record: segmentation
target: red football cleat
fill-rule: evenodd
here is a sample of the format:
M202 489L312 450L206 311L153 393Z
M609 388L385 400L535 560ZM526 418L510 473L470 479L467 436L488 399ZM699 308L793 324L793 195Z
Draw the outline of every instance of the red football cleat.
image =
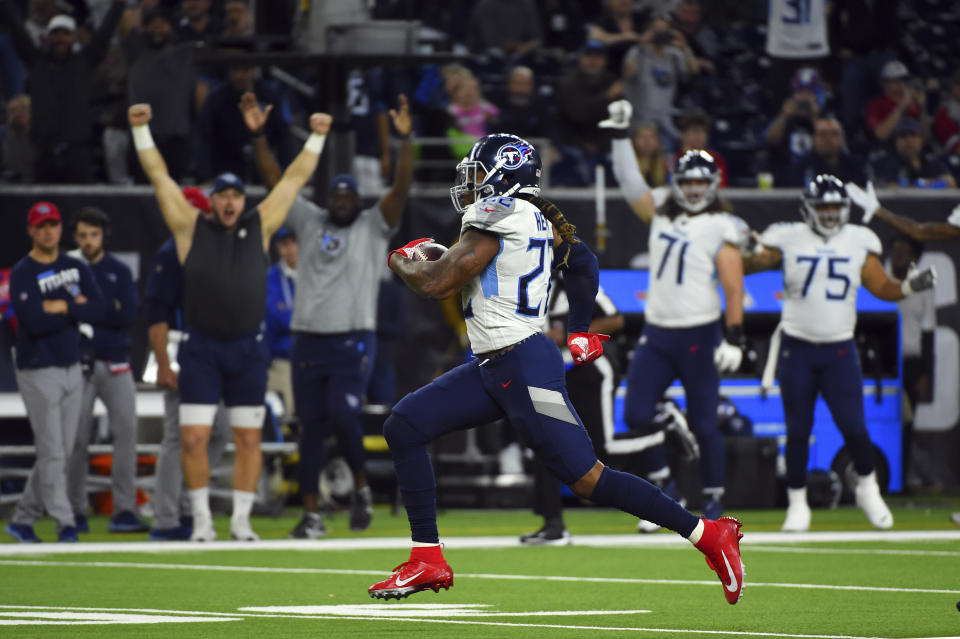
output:
M440 588L449 589L453 584L453 573L446 561L442 559L438 562L429 562L412 559L396 567L393 574L388 578L371 586L368 591L372 598L390 599L394 598L399 599L424 590L432 590L438 593Z
M739 541L743 536L740 530L742 524L738 519L731 517L722 517L714 521L702 520L705 526L702 538L695 546L704 553L708 566L715 571L724 587L724 594L729 604L737 604L743 593L745 569L740 554Z

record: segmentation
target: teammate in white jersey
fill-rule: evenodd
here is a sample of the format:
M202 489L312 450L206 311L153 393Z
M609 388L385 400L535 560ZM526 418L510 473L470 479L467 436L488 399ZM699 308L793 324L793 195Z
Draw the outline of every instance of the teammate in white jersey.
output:
M464 215L460 241L435 261L420 260L428 238L414 241L388 255L389 266L417 293L438 300L461 292L470 345L478 358L452 370L400 401L384 424L384 434L394 459L398 484L410 524L413 547L409 560L397 567L393 575L367 589L372 598L402 598L416 592L451 587L454 576L440 549L436 518L436 484L425 445L442 434L507 418L547 467L576 494L600 504L611 505L674 530L696 544L723 582L726 601L736 604L742 592L743 569L739 554L740 522L729 517L716 521L700 520L641 478L605 467L597 459L588 436L567 395L563 360L556 344L542 333L552 267L562 268L569 303L567 343L576 364L587 364L601 355L604 336L588 332L598 284L598 262L555 205L539 196L540 160L531 144L513 135L495 134L481 138L458 166L458 182L450 191L456 208Z
M856 502L875 527L885 529L893 526L893 517L882 498L874 470L874 452L865 424L862 374L854 337L857 292L861 285L880 299L894 301L933 286L936 276L932 269L912 273L902 282L888 277L879 258L882 244L870 229L848 222L850 203L842 182L832 175L818 175L804 190L801 207L804 222L772 224L760 237L764 249L745 261L746 272L781 269L784 281L784 304L781 323L782 338L774 337L770 356L778 358L780 388L787 430L786 458L789 505L782 529L786 531L808 531L812 515L807 503L806 478L814 408L818 394L822 395L853 459L858 478L855 490Z
M745 341L743 331L743 275L739 244L742 238L736 221L716 196L720 177L715 161L706 151L688 150L676 163L670 197L659 208L643 177L627 135L632 110L629 102L622 100L609 104L610 117L598 125L616 132L612 145L614 173L628 202L638 217L650 226L649 238L650 274L644 331L629 367L624 415L629 428L638 434L637 461L648 477L671 496L679 497L667 461L662 423L655 423L656 405L674 379L680 378L686 394L688 424L696 435L701 449L701 479L704 495L703 515L712 520L722 515L721 497L724 491L725 454L722 436L717 426L717 407L719 399L719 373L736 371L741 363ZM641 521L640 532L651 532L658 527ZM718 281L725 295L725 309L721 309ZM720 315L724 316L725 339L721 336Z

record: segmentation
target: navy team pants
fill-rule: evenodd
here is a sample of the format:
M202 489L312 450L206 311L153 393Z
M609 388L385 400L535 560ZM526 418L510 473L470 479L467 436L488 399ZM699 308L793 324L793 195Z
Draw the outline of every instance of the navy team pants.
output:
M397 404L384 426L384 434L392 453L401 494L406 508L414 541L433 542L437 541L436 520L436 484L426 447L427 443L443 434L484 424L507 417L525 445L531 448L556 477L566 484L573 484L587 473L597 461L591 441L566 392L564 366L560 352L550 339L539 333L518 343L510 350L496 357L469 362L449 371L426 386L408 395ZM694 529L697 519L649 483L631 475L605 468L591 496L598 503L613 506L659 523L686 536Z
M686 414L688 423L697 438L701 452L701 481L703 488L723 488L725 475L725 451L722 436L717 426L717 409L719 397L719 375L713 361L714 351L721 338L719 321L690 328L669 329L647 324L629 365L624 413L629 428L641 435L654 434L661 428L653 423L656 407L673 380L679 378L683 386L686 398ZM662 441L639 453L638 465L645 472L650 473L667 467L666 451Z
M365 459L359 413L363 404L363 394L367 384L376 346L375 334L371 331L353 332L327 335L299 332L294 333L291 348L292 379L296 413L301 425L299 474L301 491L305 494L317 494L321 469L325 459L324 439L334 433L345 460L353 472L363 470Z
M800 488L806 485L810 433L813 425L814 411L818 393L822 395L841 434L859 475L867 475L874 470L873 450L865 424L863 401L863 382L855 340L817 344L783 334L778 362L780 387L787 431L786 457L787 467L787 483L790 488Z

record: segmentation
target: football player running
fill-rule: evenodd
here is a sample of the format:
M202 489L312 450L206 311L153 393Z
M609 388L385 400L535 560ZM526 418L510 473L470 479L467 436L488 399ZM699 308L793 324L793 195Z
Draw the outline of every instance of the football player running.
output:
M702 513L709 520L721 516L725 471L725 450L717 422L720 373L736 371L740 367L745 343L743 328L743 270L739 245L742 241L738 219L729 214L730 206L718 198L719 172L715 160L705 151L689 150L676 161L670 195L660 204L642 176L628 134L632 108L626 99L608 105L610 117L598 125L615 133L612 144L613 170L631 210L649 227L650 278L644 330L629 366L624 414L628 426L637 436L637 463L649 479L674 498L679 498L667 461L662 423L655 422L656 406L674 379L680 378L686 396L688 424L697 437L701 453L700 466L704 498ZM654 532L659 526L646 520L639 523L640 532ZM725 296L725 309L721 309L718 280Z
M937 275L932 268L909 273L903 282L888 277L880 261L881 243L871 229L848 222L850 200L842 182L832 175L818 175L805 187L801 201L802 222L775 223L761 235L761 250L745 260L746 273L780 268L784 282L784 301L781 322L772 341L766 377L772 382L773 366L779 363L779 380L787 431L786 452L788 507L782 531L807 531L812 520L806 490L809 441L817 395L822 395L851 455L857 475L854 498L872 525L883 530L893 526L893 516L882 498L875 473L874 451L865 424L862 374L854 336L857 292L861 285L878 298L892 302L933 286Z
M513 135L493 134L480 139L457 167L457 183L450 191L455 208L462 214L460 241L436 261L422 261L417 247L430 239L416 240L388 254L388 264L412 290L425 297L442 299L460 292L469 340L476 359L452 370L398 402L384 425L384 434L393 456L399 486L410 524L413 546L408 560L397 567L392 575L367 589L372 598L402 598L416 592L451 587L454 576L441 551L436 518L436 482L425 445L443 434L507 418L525 442L576 495L656 522L688 538L702 552L723 583L725 597L731 605L739 601L743 585L743 567L739 552L740 522L732 518L710 521L699 519L639 477L608 468L597 460L590 440L566 393L564 364L558 346L543 333L551 268L563 268L569 304L567 343L576 363L583 365L602 355L604 336L587 332L599 283L597 260L554 204L540 197L540 158L530 143Z

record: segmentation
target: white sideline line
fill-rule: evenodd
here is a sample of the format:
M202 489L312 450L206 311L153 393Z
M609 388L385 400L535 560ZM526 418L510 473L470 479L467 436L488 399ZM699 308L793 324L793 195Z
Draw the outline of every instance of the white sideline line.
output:
M78 561L74 562L31 560L0 560L0 566L104 568L121 568L183 570L192 570L210 572L264 573L271 574L313 574L383 576L388 571L370 570L313 568L290 568L185 564L106 562L101 561L91 562ZM715 587L717 582L712 580L655 579L540 575L469 573L457 573L457 577L464 578L521 581L540 581L670 585L697 585ZM746 582L750 588L765 587L825 590L858 591L923 594L960 594L960 590L949 589L905 588L870 586L764 582L763 582Z
M194 611L181 611L150 609L131 609L18 606L0 606L2 608L57 610L127 612L162 614L178 614L196 616L264 618L274 618L320 620L400 621L422 623L523 628L583 630L671 634L698 634L724 636L773 637L789 639L883 639L883 637L839 635L709 630L670 628L620 627L572 625L564 624L540 624L526 623L397 617L374 617L327 615L225 613ZM954 639L948 637L926 639Z
M57 543L31 544L0 543L0 556L71 554L156 552L229 550L234 551L295 550L315 551L332 550L408 549L411 543L408 537L363 538L300 540L283 539L254 542L219 541L199 543L186 541L178 542L131 541L123 542ZM770 532L751 532L747 530L740 544L745 546L792 543L875 542L960 541L960 530L870 531L835 531L796 533ZM645 547L671 545L688 545L688 541L675 534L658 533L651 535L630 534L616 535L574 535L573 544L583 547ZM517 536L442 537L446 549L462 549L522 547Z
M750 552L790 553L809 554L869 555L888 555L921 556L960 557L960 551L909 550L905 549L854 549L820 548L773 546L751 546Z

